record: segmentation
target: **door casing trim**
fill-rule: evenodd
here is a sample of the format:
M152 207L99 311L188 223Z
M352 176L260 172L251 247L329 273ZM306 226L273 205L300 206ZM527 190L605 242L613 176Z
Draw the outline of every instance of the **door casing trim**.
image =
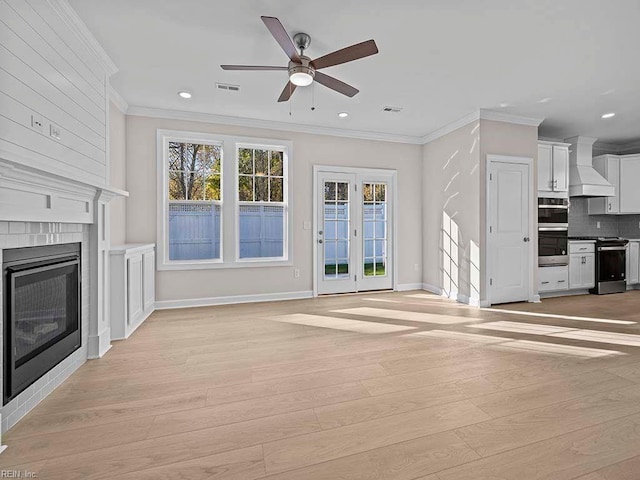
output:
M312 220L313 252L313 297L318 297L318 250L317 246L318 232L318 194L317 181L319 173L345 173L356 174L387 175L391 177L392 201L392 228L393 236L391 257L393 262L392 275L393 275L392 282L394 292L398 290L398 253L397 244L398 234L397 177L397 170L340 166L318 165L313 165L313 183L312 188L313 200L312 204L313 211Z

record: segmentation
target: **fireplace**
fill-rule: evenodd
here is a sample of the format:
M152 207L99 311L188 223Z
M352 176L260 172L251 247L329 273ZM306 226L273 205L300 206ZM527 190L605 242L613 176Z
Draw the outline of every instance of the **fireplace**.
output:
M80 243L69 243L49 246L8 249L3 251L4 296L4 371L3 406L11 400L80 347L81 343L81 310Z

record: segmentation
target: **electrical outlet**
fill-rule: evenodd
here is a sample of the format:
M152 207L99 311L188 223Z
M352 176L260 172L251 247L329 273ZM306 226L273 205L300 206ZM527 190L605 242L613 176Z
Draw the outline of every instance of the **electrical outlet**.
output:
M52 123L51 125L50 123L50 137L51 137L56 140L61 140L61 131L60 127Z
M311 222L309 221L304 221L303 224L303 229L306 230L311 230Z
M417 264L414 264L414 271L417 272L419 271L419 264L415 263Z
M602 228L601 227L600 221L597 221L596 224L596 228L598 229Z
M31 119L31 127L35 130L42 132L43 126L43 121L41 117L38 117L32 114Z
M294 268L294 278L299 278L300 276L300 269L298 268Z

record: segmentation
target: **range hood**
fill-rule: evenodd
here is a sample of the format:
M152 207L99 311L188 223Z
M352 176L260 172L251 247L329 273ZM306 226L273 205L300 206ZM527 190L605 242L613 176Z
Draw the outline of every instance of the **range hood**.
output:
M615 188L600 174L593 168L592 151L593 145L597 139L588 137L577 136L564 140L571 144L569 160L570 165L569 174L569 196L598 197L608 197L615 196Z

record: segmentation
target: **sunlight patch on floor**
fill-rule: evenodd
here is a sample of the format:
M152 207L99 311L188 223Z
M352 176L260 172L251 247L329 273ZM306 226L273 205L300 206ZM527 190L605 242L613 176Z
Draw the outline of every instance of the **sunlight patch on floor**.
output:
M633 325L638 322L621 320L597 318L564 315L544 313L521 311L504 309L488 308L483 308L482 311L504 313L517 315L538 317L545 318L551 318L569 320L615 324L626 325Z
M478 320L473 318L460 317L449 315L443 315L427 313L405 311L395 310L381 309L369 307L360 307L348 309L334 310L331 313L336 313L374 317L395 320L446 325L472 322Z
M497 321L495 322L490 322L474 325L467 325L467 328L475 328L510 332L537 335L551 335L551 334L574 330L573 328L555 326L524 323L505 321Z
M302 314L292 314L271 318L271 320L285 323L302 325L362 333L389 333L414 330L414 327L356 320L318 315Z
M628 334L613 332L608 332L592 330L585 330L579 329L553 334L549 336L569 339L573 339L594 342L633 346L640 346L640 335Z
M618 355L625 355L617 351L583 347L559 344L525 340L514 340L516 341L506 342L499 346L523 350L527 350L536 352L575 356L587 358L595 358Z
M504 337L499 337L487 335L441 330L431 330L429 331L423 331L406 334L403 336L412 336L431 337L467 341L484 344L500 343L513 340L512 338Z

